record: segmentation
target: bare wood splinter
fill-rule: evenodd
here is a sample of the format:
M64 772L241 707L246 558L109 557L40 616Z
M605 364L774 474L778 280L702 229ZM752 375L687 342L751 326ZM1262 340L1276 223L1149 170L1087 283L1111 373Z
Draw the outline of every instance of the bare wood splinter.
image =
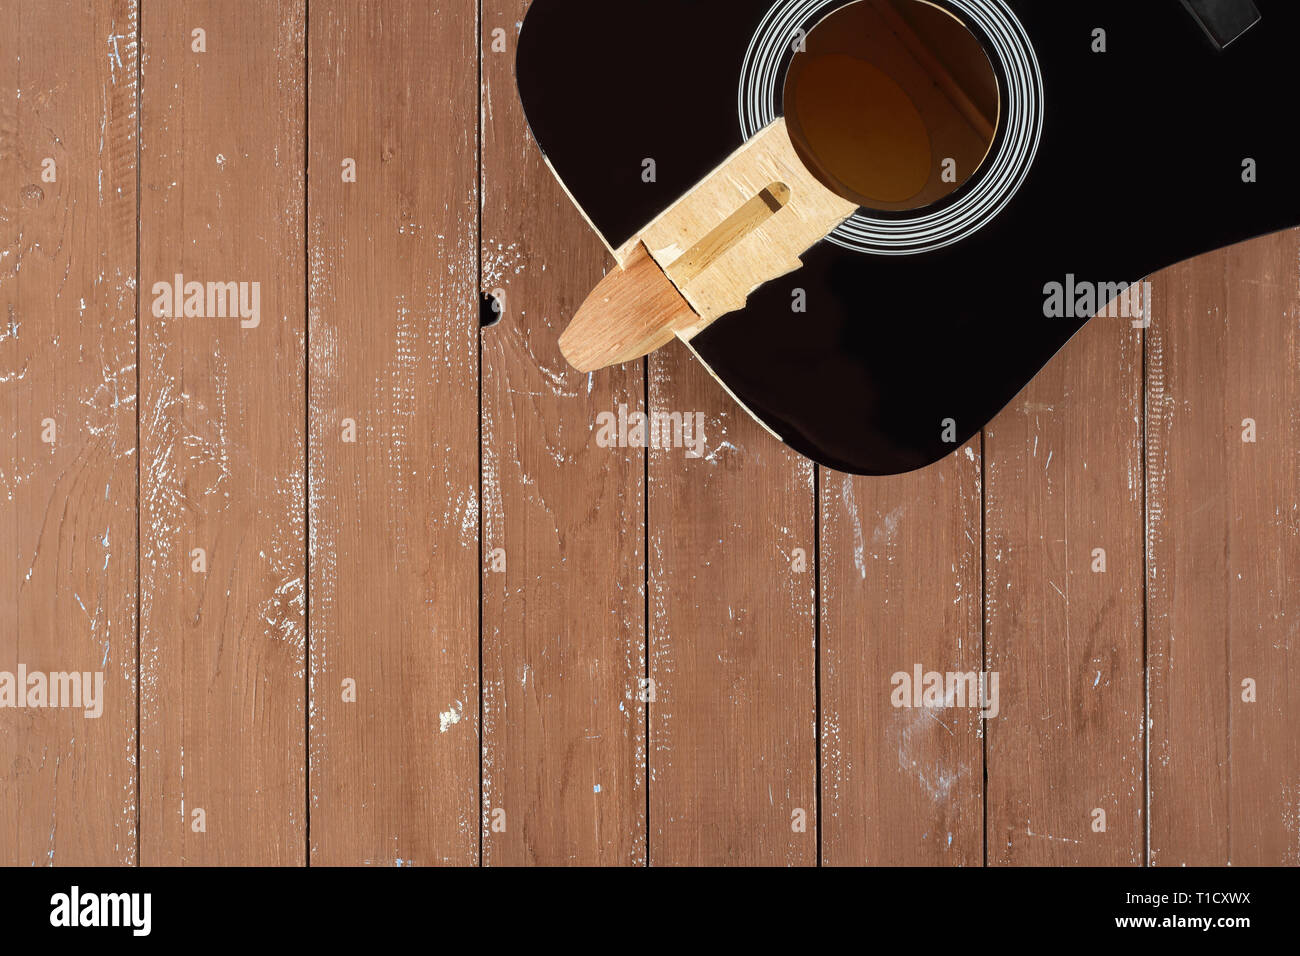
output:
M817 181L798 156L781 117L759 133L615 253L619 265L598 284L559 339L566 361L582 372L630 361L657 349L675 337L687 342L723 314L741 309L755 288L801 267L799 256L848 218L858 208Z

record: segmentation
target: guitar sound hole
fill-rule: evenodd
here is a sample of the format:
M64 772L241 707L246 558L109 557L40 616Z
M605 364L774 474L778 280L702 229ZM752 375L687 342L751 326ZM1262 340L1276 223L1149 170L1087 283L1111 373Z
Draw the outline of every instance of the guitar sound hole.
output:
M784 88L785 120L797 154L814 175L832 191L870 210L909 211L932 205L957 190L975 174L988 155L995 137L1001 107L996 73L980 41L954 15L925 0L859 0L830 13L809 32L790 63Z

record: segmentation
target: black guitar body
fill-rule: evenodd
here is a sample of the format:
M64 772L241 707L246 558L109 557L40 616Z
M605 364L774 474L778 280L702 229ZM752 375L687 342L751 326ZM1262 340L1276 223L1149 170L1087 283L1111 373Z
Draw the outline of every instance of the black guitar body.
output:
M1105 302L1091 302L1080 316L1047 304L1050 286L1128 285L1180 260L1300 223L1294 93L1300 2L1256 0L1261 22L1221 50L1180 0L936 0L994 50L1004 111L990 157L970 181L936 208L905 214L874 214L862 237L823 241L802 255L803 267L756 290L743 311L725 315L692 341L692 347L743 404L794 448L824 465L859 474L896 474L928 465L951 453L997 414ZM517 59L518 85L531 129L557 174L611 247L617 248L737 149L771 111L782 114L780 79L792 55L789 26L808 29L847 0L534 0L522 30ZM1130 335L1136 317L1096 318ZM655 159L657 181L643 182L643 160ZM1096 29L1105 29L1106 53L1093 52ZM792 310L802 288L807 311Z

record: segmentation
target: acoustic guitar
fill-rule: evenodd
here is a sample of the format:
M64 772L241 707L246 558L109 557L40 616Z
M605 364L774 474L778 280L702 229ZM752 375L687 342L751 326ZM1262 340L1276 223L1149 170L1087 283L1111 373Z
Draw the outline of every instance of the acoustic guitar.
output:
M1295 38L1300 36L1300 5L1292 0L668 0L534 0L522 26L516 61L518 88L532 133L556 176L615 257L615 264L561 336L563 354L581 370L633 360L675 338L685 341L737 401L791 447L827 466L857 474L896 474L926 466L955 451L992 419L1087 321L1114 322L1119 335L1147 324L1142 279L1180 260L1300 223L1300 172L1297 168Z

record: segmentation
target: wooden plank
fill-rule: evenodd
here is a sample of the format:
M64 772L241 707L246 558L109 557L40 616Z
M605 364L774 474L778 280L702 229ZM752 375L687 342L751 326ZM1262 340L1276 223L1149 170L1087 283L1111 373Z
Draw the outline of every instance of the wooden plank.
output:
M1298 663L1294 648L1300 589L1300 477L1297 462L1300 434L1300 333L1296 271L1300 234L1291 230L1169 269L1154 280L1154 317L1148 343L1148 560L1150 687L1150 857L1156 865L1289 864L1300 862L1297 777L1300 764L1295 727ZM1256 682L1256 701L1242 700L1247 678ZM1254 421L1256 441L1248 441L1246 419Z
M135 431L136 5L130 0L97 0L93 4L23 0L0 7L0 29L7 39L0 61L0 229L0 425L4 438L0 475L0 667L15 679L20 666L39 674L78 672L94 699L55 709L0 709L0 863L8 865L118 865L136 862L135 687L136 656Z
M529 139L512 77L515 43L526 5L518 0L485 0L483 7L482 289L504 292L504 319L482 335L483 855L484 864L642 863L645 857L645 712L638 693L644 673L643 451L597 444L596 417L602 412L642 409L643 381L639 363L585 375L568 368L558 348L558 335L610 263L601 242L585 224Z
M918 663L924 672L978 672L981 667L981 477L979 439L939 463L908 476L863 478L822 470L820 515L823 862L829 865L979 865L983 855L982 730L977 708L895 706L896 674L912 676Z
M1000 707L987 732L987 858L990 863L1018 865L1130 865L1144 862L1144 778L1142 372L1141 318L1122 318L1098 315L985 430L986 669L998 675Z
M1227 344L1227 250L1176 266L1153 278L1152 324L1147 343L1147 550L1150 771L1150 862L1157 865L1222 865L1228 861L1228 619L1222 602L1228 583L1226 546L1232 499L1219 484L1230 470L1225 456L1241 454L1239 430L1228 428L1225 348Z
M311 7L309 64L310 409L311 859L317 865L475 863L478 853L478 527L477 62L477 3L464 0L436 9L419 0L381 3L317 0ZM349 419L355 424L355 442L345 432Z
M16 542L17 547L0 548L0 668L14 674L19 662L18 633L18 594L22 544L19 538L19 510L16 500L16 488L24 471L20 466L18 415L20 404L18 396L30 360L20 359L14 333L22 328L17 322L17 260L9 261L22 240L22 228L12 196L0 195L0 251L4 256L0 273L0 300L5 305L0 327L0 431L2 460L0 464L0 487L5 493L0 509L0 540ZM14 773L26 741L9 729L14 725L5 717L5 733L0 735L0 767L15 768L2 777L0 821L0 864L11 866L30 861L21 859L20 837L31 828L24 826L18 796L23 785ZM21 51L16 48L0 56L0 169L7 183L22 178L17 156L20 91L19 71ZM0 29L8 36L18 35L19 4L0 6Z
M649 357L651 415L679 415L693 426L681 436L662 434L649 459L650 672L655 697L650 704L650 862L655 865L817 864L817 802L814 465L783 446L735 403L683 345L675 343ZM804 552L796 570L796 548Z
M1300 646L1300 403L1300 231L1292 230L1229 250L1227 311L1233 343L1228 353L1228 435L1232 436L1231 406L1241 410L1237 438L1242 438L1244 419L1256 419L1256 443L1242 443L1242 456L1221 488L1231 488L1234 512L1229 532L1228 600L1231 614L1229 632L1230 771L1229 864L1237 866L1300 865ZM1249 678L1256 686L1254 703L1245 702L1243 682Z
M167 864L301 864L306 860L304 436L304 6L302 0L238 4L197 2L147 4L143 13L141 272L141 700L141 862ZM214 317L221 303L204 304L205 317L161 318L163 289L179 273L189 283L242 283L249 316L258 289L258 320ZM195 52L195 30L202 30L206 52ZM196 548L203 549L207 571L196 570Z

